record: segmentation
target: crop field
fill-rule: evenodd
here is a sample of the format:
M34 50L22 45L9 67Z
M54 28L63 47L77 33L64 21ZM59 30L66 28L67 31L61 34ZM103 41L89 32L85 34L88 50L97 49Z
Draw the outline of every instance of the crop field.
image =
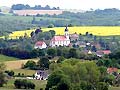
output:
M11 61L7 61L3 63L6 65L6 69L9 70L11 70L20 69L23 63L24 65L28 60L32 60L36 62L39 60L36 59L29 59L25 60L21 60Z
M79 34L79 33L84 34L87 32L94 34L92 35L103 36L107 36L120 35L120 27L118 26L114 27L116 26L82 26L84 27L80 26L82 27L70 27L68 28L70 33L70 34L75 33L75 32ZM33 31L36 31L32 29L33 30L26 30L20 31L16 31L9 35L10 36L8 37L13 39L18 37L23 36L24 36L26 32L29 37L31 35L29 34ZM56 27L54 28L45 28L41 29L44 31L55 30L56 31L56 35L63 35L64 33L64 31L65 27Z

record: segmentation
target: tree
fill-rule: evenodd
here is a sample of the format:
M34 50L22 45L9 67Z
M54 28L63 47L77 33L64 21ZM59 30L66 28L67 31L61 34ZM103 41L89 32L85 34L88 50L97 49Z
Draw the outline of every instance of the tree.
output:
M40 29L36 29L35 32L35 34L37 34L41 32L42 32L41 27Z
M92 51L96 52L97 50L98 49L94 46L92 46Z
M48 81L46 86L46 89L45 90L50 90L53 87L57 86L58 89L57 90L60 90L61 89L62 90L62 87L60 86L65 85L65 88L63 87L63 88L68 90L69 87L68 85L70 85L70 82L68 77L62 73L62 71L59 70L59 71L54 72L48 78ZM57 85L58 85L58 86Z
M18 89L24 89L22 88L27 89L35 89L35 84L31 82L26 80L27 79L16 79L14 82L14 86Z
M8 71L8 75L10 76L14 76L14 71L10 70L12 71Z
M4 73L5 67L6 67L2 62L0 65L0 87L1 87L5 84L7 83L6 76Z
M100 74L98 67L97 68L96 63L92 62L83 62L85 63L78 61L80 60L75 59L71 58L73 59L69 59L64 61L63 62L56 65L56 62L54 67L58 67L53 69L54 70L49 77L48 80L46 87L46 90L50 90L52 87L56 87L58 88L54 90L63 90L61 89L65 90L63 89L70 90L68 89L73 90L94 90L94 89L96 90L97 83L99 82ZM83 82L83 85L80 84ZM54 64L53 62L52 64Z
M35 69L36 65L36 62L32 61L27 61L27 62L24 66L24 68Z
M77 52L78 51L74 48L71 48L69 51L69 57L72 58L77 58L78 57Z
M42 69L48 69L49 67L49 63L50 65L49 59L46 57L41 57L39 61L38 62L39 67Z
M54 26L55 25L52 24L48 25L48 28L54 28Z
M99 82L97 86L97 90L108 90L109 86L109 85L104 82Z
M51 33L52 37L54 37L56 33L54 30L50 30L49 32Z
M57 53L56 51L57 50L53 48L49 48L47 51L47 54L53 57L55 57Z
M57 63L60 63L66 59L62 56L58 58L60 59L57 60Z

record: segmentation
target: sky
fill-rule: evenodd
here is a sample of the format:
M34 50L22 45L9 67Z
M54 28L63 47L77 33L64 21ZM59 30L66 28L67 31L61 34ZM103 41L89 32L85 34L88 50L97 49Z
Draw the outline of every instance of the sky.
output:
M120 0L0 0L0 6L9 6L9 7L14 4L29 4L30 6L39 5L45 6L46 5L50 5L51 7L55 7L53 6L58 7L58 6L62 9L75 9L86 10L90 10L91 8L94 9L99 9L112 8L116 8L120 9Z

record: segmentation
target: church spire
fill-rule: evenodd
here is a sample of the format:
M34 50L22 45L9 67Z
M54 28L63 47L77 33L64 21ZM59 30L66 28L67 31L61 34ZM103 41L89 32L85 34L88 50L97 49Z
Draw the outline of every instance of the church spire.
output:
M66 24L65 32L68 31L68 26Z

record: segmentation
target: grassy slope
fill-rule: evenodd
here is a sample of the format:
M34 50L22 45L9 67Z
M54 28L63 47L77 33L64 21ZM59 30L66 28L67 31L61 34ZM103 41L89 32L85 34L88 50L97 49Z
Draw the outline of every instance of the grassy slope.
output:
M110 87L109 90L120 90L120 87Z
M34 19L33 18L32 16L16 16L7 15L3 16L0 16L0 20L8 21L6 20L12 21L16 20L26 22L30 22ZM40 19L47 20L53 20L51 21L56 20L70 20L68 19L58 18L44 17L36 17L36 21L37 19L39 22Z
M10 61L14 61L19 59L12 57L10 57L3 55L0 54L0 62Z
M19 75L17 74L19 73L23 74L22 73L26 76L33 76L31 75L35 74L36 70L32 70L22 69L15 69L13 70L15 73L15 75Z

